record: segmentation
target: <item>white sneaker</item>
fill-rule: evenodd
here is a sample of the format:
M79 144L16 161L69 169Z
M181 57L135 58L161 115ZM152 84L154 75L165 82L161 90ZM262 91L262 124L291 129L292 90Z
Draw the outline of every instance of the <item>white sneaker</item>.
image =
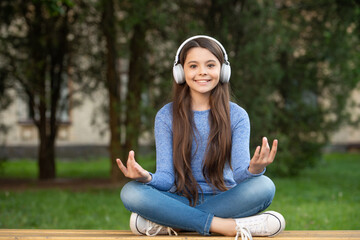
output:
M242 218L235 219L236 225L237 234L235 239L238 239L239 235L244 240L248 239L252 240L252 236L265 236L272 237L282 232L285 228L285 219L281 214L274 211L268 211L254 216Z
M136 213L132 213L130 219L130 228L133 233L137 235L145 235L149 236L162 235L172 235L172 233L177 236L177 233L172 228L160 225L150 221L144 218Z

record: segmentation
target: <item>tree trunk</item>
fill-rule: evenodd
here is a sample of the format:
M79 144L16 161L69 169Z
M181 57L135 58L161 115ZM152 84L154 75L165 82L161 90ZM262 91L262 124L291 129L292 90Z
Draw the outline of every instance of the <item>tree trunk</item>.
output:
M29 36L32 42L32 46L38 46L31 49L32 53L31 55L34 66L30 70L31 74L30 83L25 86L31 103L32 112L31 116L38 129L39 136L38 165L39 171L38 176L40 180L49 179L53 179L56 177L55 154L55 145L58 127L58 121L57 116L59 108L59 101L61 96L60 92L62 87L64 70L66 65L64 61L65 57L69 53L67 35L69 31L68 24L68 12L69 8L65 8L64 15L44 20L43 4L39 3L35 5L36 13L36 19L31 25ZM38 99L38 104L35 103L34 99ZM38 116L34 113L37 112Z
M102 28L105 36L106 42L106 48L107 52L106 55L107 59L106 84L108 90L109 112L110 143L109 147L111 167L111 179L114 181L120 181L125 178L119 169L116 163L115 158L120 158L123 160L127 160L121 154L123 153L121 143L121 121L120 114L121 116L120 82L120 78L117 69L117 65L116 36L117 36L115 27L116 21L114 14L114 2L111 0L103 0L103 9Z
M51 136L51 128L47 119L46 112L47 112L46 93L46 88L45 79L38 79L39 92L38 94L40 101L38 108L39 115L40 115L36 125L37 125L38 129L40 144L39 142L38 161L38 166L39 168L38 177L40 180L53 179L56 177L55 160L55 138Z
M129 70L129 76L128 89L126 103L127 108L126 129L126 134L125 149L131 149L136 152L138 149L138 141L140 133L141 125L141 95L145 81L149 81L148 76L146 76L147 70L147 66L146 57L147 47L145 38L146 34L146 27L141 24L137 24L134 28L134 32L130 44L130 50L131 54Z
M45 136L45 139L40 139L41 141L39 146L38 157L38 163L39 171L38 178L41 180L54 179L56 176L55 154L55 141L51 140L51 138Z

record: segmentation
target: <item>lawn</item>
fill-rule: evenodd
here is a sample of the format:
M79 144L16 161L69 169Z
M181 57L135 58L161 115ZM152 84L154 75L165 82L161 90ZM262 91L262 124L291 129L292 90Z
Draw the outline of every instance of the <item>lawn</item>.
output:
M99 158L97 159L83 160L79 159L79 160L76 159L72 161L68 160L60 160L56 162L57 177L62 178L108 178L110 173L110 161L106 158ZM17 178L36 179L38 174L37 173L37 164L35 160L23 159L16 159L18 160L7 161L3 162L0 168L0 174L5 178Z
M349 229L360 230L360 172L360 154L328 154L315 168L305 170L300 176L293 178L273 178L277 188L276 197L269 209L281 212L285 217L287 224L286 230L303 230L307 229L338 230ZM128 229L128 222L130 214L123 206L119 197L120 189L89 189L81 191L54 189L30 189L23 191L0 191L0 228L20 228L93 229ZM109 162L104 159L89 161L59 162L57 166L59 177L88 177L99 178L108 177ZM3 166L1 176L9 178L14 177L36 178L36 163L28 160L6 162ZM140 160L149 167L153 165L148 157Z
M318 164L316 168L304 171L299 177L293 178L275 178L274 181L277 187L277 192L271 208L284 214L287 224L287 229L299 230L303 230L307 229L312 230L320 229L329 230L343 230L347 229L358 230L360 229L360 192L360 162L360 154L333 154L326 155L324 160Z

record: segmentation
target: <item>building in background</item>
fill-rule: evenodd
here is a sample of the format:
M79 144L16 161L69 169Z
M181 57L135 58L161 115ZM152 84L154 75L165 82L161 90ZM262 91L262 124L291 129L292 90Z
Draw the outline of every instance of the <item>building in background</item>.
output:
M107 154L107 147L109 139L109 133L105 130L107 126L106 117L101 113L102 105L106 100L106 89L100 89L90 97L83 94L76 96L82 98L81 104L73 108L65 107L61 114L56 144L57 146L57 156L66 158L79 157L103 156ZM26 103L22 98L17 97L12 91L13 101L9 108L4 111L0 112L1 122L8 127L7 133L0 137L0 156L4 158L25 158L27 157L36 158L37 154L37 146L39 142L38 135L38 130L31 120ZM67 105L71 106L71 102ZM104 124L98 125L102 122Z
M89 97L85 94L76 96L82 99L82 104L74 108L68 107L63 111L61 118L61 123L58 131L57 146L57 158L88 158L108 155L109 134L106 114L103 110L103 106L107 102L105 89L99 89ZM37 154L38 135L37 129L31 121L27 110L26 103L13 92L12 95L14 100L11 106L4 111L0 112L1 122L9 127L7 134L0 136L0 158L36 158ZM326 150L347 151L360 151L360 129L355 127L347 126L342 126L339 130L332 135L331 144ZM146 133L140 141L140 145L144 146L153 144L152 134ZM353 91L353 99L360 105L360 91ZM354 115L360 115L360 108L358 107L353 109ZM70 102L67 106L71 106Z
M344 125L337 131L332 135L331 141L331 145L329 148L330 150L351 151L360 151L360 128L352 126ZM351 112L353 116L352 120L356 121L356 117L359 118L360 114L360 85L356 88L358 89L353 91L351 98L354 102L354 106L351 106Z

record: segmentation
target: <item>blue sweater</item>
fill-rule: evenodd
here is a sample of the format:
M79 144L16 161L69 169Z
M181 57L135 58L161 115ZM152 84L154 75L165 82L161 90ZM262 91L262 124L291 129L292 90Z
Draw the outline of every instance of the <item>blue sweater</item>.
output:
M254 176L261 175L265 172L256 175L249 172L248 170L250 159L249 147L250 133L250 124L248 115L246 111L235 103L230 102L230 111L232 138L232 143L231 162L233 171L227 163L224 169L224 182L229 189L248 178ZM156 154L156 173L151 173L152 179L148 184L160 190L174 192L176 189L174 184L175 176L173 164L172 117L172 103L169 103L160 109L155 118L155 132ZM208 119L210 110L204 111L194 111L194 122L198 131L196 134L197 142L193 138L192 151L192 174L199 184L203 193L213 193L212 187L206 182L202 172L202 166L206 153L207 141L210 130L210 125ZM219 189L217 193L221 191Z

